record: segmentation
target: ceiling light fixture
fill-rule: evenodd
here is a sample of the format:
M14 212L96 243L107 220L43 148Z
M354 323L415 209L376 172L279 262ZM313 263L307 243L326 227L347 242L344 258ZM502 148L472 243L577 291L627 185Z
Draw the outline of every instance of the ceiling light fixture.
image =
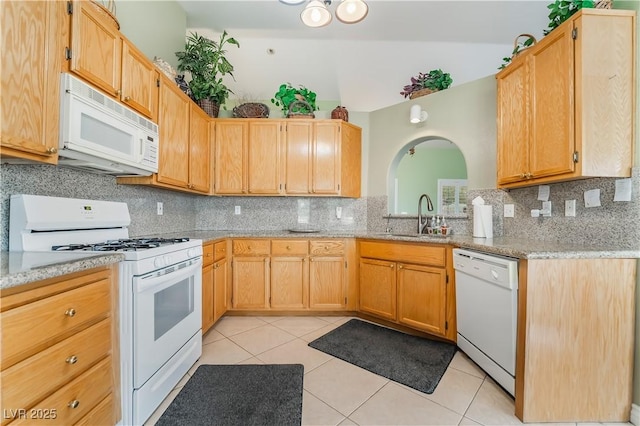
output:
M428 117L428 113L426 111L422 111L421 106L419 105L413 105L410 110L410 123L414 124L419 123L426 121Z
M332 4L332 0L279 0L281 2L290 5L297 5L307 1L308 3L301 13L301 19L305 25L314 28L318 28L328 25L332 20L332 15L328 8ZM335 11L336 18L343 23L352 24L362 21L368 15L368 5L362 0L341 0Z

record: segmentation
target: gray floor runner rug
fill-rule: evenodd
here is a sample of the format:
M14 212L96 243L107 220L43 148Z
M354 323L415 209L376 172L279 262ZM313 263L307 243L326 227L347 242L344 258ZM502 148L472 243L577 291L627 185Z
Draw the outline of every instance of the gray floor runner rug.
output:
M309 346L329 354L374 373L428 394L433 393L442 376L445 372L457 349L454 344L447 343L410 335L363 321L353 319L310 343Z
M280 365L200 365L155 425L161 426L176 425L234 425L301 425L304 366L300 364L282 364Z

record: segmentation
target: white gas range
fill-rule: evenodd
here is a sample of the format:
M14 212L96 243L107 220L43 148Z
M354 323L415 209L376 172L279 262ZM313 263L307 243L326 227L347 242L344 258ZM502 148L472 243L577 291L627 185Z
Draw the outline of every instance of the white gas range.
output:
M122 253L126 259L119 266L119 301L122 417L122 425L142 425L202 354L201 317L202 241L185 238L129 238L128 231L130 216L126 203L27 195L12 195L10 206L10 251L115 252Z

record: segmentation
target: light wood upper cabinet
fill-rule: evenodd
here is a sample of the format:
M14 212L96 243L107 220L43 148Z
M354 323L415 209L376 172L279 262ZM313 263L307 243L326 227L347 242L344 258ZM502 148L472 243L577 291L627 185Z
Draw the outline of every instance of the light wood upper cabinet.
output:
M3 158L12 157L53 164L57 163L57 155L59 132L60 72L64 55L64 47L61 29L67 23L66 3L53 1L1 1L0 6L0 39L2 54L0 124L1 128L0 154Z
M193 193L208 194L212 193L212 142L210 134L210 118L179 89L177 85L162 75L161 79L160 96L161 109L158 116L159 133L159 161L158 172L150 176L130 177L118 177L117 182L123 184L141 184Z
M239 119L231 119L227 120L213 120L212 123L215 145L215 179L214 192L217 194L243 194L247 193L247 169L246 162L248 146L248 137L249 125L248 121Z
M359 197L361 184L361 128L339 120L304 120L300 119L278 120L250 119L215 119L213 125L215 129L215 193L234 195L306 195Z
M498 135L497 156L498 186L507 188L592 177L629 177L631 172L633 143L633 117L635 85L635 12L622 10L583 9L553 31L538 43L517 56L512 63L496 75L498 87L497 117Z
M178 187L189 188L189 162L190 130L188 125L190 116L190 100L180 90L176 85L163 80L160 93L160 101L162 106L159 116L159 165L157 175L158 182Z
M212 177L211 179L211 169L212 149L211 145L209 117L201 108L194 103L189 102L190 111L189 126L189 181L188 186L190 189L205 193L209 193L211 190Z
M73 72L98 88L154 121L157 121L159 72L147 58L121 34L115 21L110 18L108 13L98 5L90 1L77 0L72 2L70 53L69 71Z

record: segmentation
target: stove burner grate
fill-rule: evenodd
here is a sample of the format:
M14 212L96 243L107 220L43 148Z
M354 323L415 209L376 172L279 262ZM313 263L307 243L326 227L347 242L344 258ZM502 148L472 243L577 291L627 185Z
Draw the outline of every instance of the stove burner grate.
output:
M104 242L91 244L72 244L51 246L53 251L133 251L157 248L164 245L167 245L189 241L189 238L183 237L181 238L139 238L129 239L109 240Z

